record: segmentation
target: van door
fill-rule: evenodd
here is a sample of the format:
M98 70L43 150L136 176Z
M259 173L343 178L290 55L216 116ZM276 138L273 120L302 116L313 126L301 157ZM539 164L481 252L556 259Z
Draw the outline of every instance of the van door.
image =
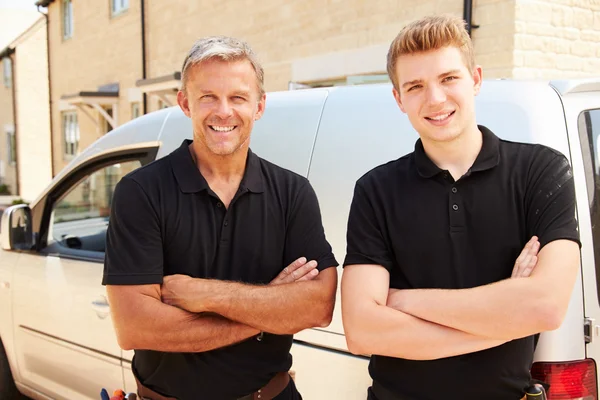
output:
M108 225L113 191L121 177L154 158L155 150L150 154L146 153L121 154L116 158L109 156L71 172L48 193L44 217L47 228L47 244L38 252L23 253L14 269L14 305L15 347L22 383L56 399L98 399L101 388L105 388L110 392L123 386L122 358L109 312L105 289L101 284L106 232Z
M346 252L346 226L355 183L363 174L376 166L397 158L411 151L417 138L405 115L401 113L393 98L390 85L342 87L331 90L323 112L308 177L318 197L326 235L341 265ZM343 330L340 307L339 285L333 321L329 327L302 332L296 335L296 339L334 350L338 361L335 374L331 374L326 350L322 350L323 363L313 361L311 373L315 382L324 376L328 381L327 390L331 398L364 399L371 380L367 371L368 359L353 356L348 352ZM342 270L340 266L338 273L341 279Z
M579 227L582 245L581 253L585 316L590 325L585 329L586 337L586 356L595 360L600 360L600 212L600 90L576 93L567 93L563 100L565 111L565 116L570 137L574 176L575 176Z

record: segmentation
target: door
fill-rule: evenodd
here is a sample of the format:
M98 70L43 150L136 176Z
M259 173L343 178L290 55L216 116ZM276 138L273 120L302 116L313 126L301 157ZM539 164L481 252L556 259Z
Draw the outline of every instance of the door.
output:
M571 135L571 143L573 158L573 168L576 181L579 226L582 245L581 254L585 315L590 323L587 337L586 356L595 360L600 360L600 229L600 97L597 92L569 94L564 101L567 121Z
M110 392L123 387L122 356L110 317L105 288L101 285L106 232L108 224L113 191L120 178L141 165L140 159L121 159L117 161L107 161L83 171L74 171L71 175L75 178L64 180L74 182L70 187L57 187L61 194L50 192L49 212L45 213L48 223L47 245L38 253L22 253L15 270L14 283L14 307L15 347L23 383L56 399L98 399L101 388L105 388Z

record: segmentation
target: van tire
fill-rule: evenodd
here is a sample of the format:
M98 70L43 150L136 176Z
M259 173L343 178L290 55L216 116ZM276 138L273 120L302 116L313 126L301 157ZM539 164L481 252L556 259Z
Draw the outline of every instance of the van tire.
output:
M25 398L18 390L15 385L6 354L1 339L0 340L0 399L13 400L20 400Z

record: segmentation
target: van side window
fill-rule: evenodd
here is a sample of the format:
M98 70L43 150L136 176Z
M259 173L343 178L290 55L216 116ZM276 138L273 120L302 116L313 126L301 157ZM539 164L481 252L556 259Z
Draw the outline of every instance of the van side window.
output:
M595 109L582 112L579 116L578 121L578 127L584 163L591 219L596 275L597 279L600 279L600 109ZM598 296L600 299L600 281L597 286L599 291Z
M95 171L86 177L74 186L54 204L52 212L49 240L64 248L97 252L105 252L105 238L108 225L113 193L116 185L123 176L141 166L140 161L135 160L114 164Z

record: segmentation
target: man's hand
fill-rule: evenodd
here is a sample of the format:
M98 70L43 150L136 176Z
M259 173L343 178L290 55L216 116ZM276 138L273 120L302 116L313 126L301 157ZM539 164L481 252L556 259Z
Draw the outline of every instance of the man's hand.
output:
M530 276L537 263L538 259L537 255L540 248L540 244L537 236L533 236L530 240L525 246L515 262L512 273L511 278L522 278Z
M540 248L540 244L537 236L533 236L525 246L515 262L511 276L511 278L525 278L530 276L537 263L538 259L537 255ZM400 296L395 295L401 291L398 289L390 288L388 294L386 306L399 310L402 310L400 303Z
M301 257L293 262L285 268L270 283L270 285L276 285L296 282L308 280L311 280L318 276L319 272L316 268L317 266L317 262L313 260L307 262L306 257Z
M206 306L208 298L214 293L210 289L211 280L199 278L193 278L189 276L176 274L164 277L161 289L161 296L162 302L191 312L197 313L209 311ZM311 280L318 276L317 264L314 260L307 262L306 258L301 257L290 264L274 279L268 285L277 285Z
M208 279L194 278L187 275L176 274L163 277L163 283L161 286L161 299L163 303L196 313L206 311L203 307L204 299L210 294L202 288L207 284Z

